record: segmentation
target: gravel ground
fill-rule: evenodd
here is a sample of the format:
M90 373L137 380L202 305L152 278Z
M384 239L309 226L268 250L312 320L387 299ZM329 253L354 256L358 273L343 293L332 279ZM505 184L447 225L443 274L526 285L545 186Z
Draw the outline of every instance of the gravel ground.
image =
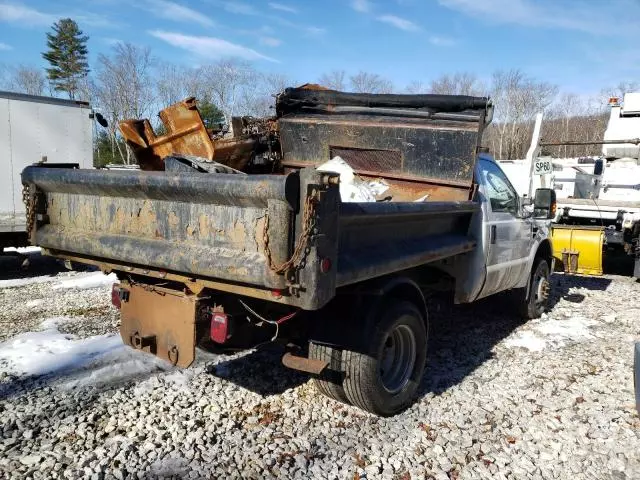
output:
M554 276L552 310L541 319L524 324L509 314L500 298L462 307L433 307L427 371L416 405L394 418L382 419L320 397L306 377L280 367L278 351L267 349L234 356L199 355L195 367L181 371L117 344L118 314L110 304L109 286L73 288L72 278L83 280L93 273L62 272L33 253L32 269L18 280L7 281L0 262L0 342L0 355L23 332L45 331L66 344L85 342L109 346L98 353L83 349L81 358L45 376L15 375L15 365L0 359L0 478L246 478L445 479L504 478L640 479L640 420L632 403L632 343L640 338L640 285L627 277L590 278Z

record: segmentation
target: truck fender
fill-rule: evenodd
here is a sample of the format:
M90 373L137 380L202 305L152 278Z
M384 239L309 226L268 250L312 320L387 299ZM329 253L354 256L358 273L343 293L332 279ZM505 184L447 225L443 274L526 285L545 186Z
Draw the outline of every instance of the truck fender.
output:
M374 298L370 299L365 318L365 328L369 331L375 321L377 315L384 307L389 298L409 301L417 307L422 315L425 322L425 326L428 332L428 312L426 300L418 284L412 278L401 276L395 276L377 280L368 285L363 295Z
M408 277L394 276L372 280L359 285L354 288L348 288L338 293L331 302L321 309L311 313L312 325L309 338L311 342L336 348L348 348L359 351L366 351L368 338L364 332L370 331L380 311L385 307L385 303L390 297L407 300L415 304L427 323L427 310L426 301L417 283Z
M525 279L526 283L525 287L526 289L526 298L529 298L530 282L531 273L534 266L539 258L544 258L548 261L551 273L553 270L553 258L551 241L547 238L545 238L538 244L534 255L532 255L529 261L527 266Z

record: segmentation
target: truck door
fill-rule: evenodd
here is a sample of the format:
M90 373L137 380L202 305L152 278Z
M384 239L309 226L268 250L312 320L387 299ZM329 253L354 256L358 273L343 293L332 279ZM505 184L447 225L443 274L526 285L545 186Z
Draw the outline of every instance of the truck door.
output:
M486 203L485 234L488 244L486 263L486 280L479 297L483 297L519 286L527 267L532 235L532 227L530 222L522 218L520 214L520 208L518 195L504 173L495 162L480 157L478 164L478 174L480 183Z

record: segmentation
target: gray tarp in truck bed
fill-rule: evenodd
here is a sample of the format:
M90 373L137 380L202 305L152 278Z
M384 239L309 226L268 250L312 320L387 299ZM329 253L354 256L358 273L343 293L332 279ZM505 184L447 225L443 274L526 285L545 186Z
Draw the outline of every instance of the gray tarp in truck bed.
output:
M159 270L183 277L187 280L209 282L218 289L266 298L261 292L283 291L278 301L308 309L318 309L334 296L336 288L464 252L473 248L475 241L467 236L470 218L479 205L469 201L340 203L338 186L327 179L332 176L307 168L284 175L247 175L129 171L67 170L33 166L23 170L23 182L29 185L38 218L31 233L32 241L59 256L83 260L117 271L156 274ZM296 152L311 148L323 156L317 162L328 160L331 148L354 148L366 151L369 137L377 131L405 132L412 129L422 142L436 144L442 135L457 135L455 161L459 163L455 182L438 182L437 171L425 164L422 169L436 172L423 183L435 193L451 187L459 198L469 198L477 146L484 123L484 110L478 109L475 120L414 119L393 124L389 115L367 121L362 137L349 137L348 131L356 132L363 125L341 114L334 120L325 116L323 121L336 136L314 136L315 126L309 124L310 113L287 113L280 124L285 160L295 161ZM419 150L410 151L404 134L386 138L384 148L402 161L389 176L403 182L421 182L419 163L415 172L405 172L403 158L421 159ZM289 259L299 241L306 199L312 196L314 229L297 268L284 275L271 268ZM302 123L308 124L308 141L292 141L291 128L299 129ZM332 267L323 274L319 263L325 258ZM447 163L446 151L440 150L438 161ZM352 138L346 146L338 138Z

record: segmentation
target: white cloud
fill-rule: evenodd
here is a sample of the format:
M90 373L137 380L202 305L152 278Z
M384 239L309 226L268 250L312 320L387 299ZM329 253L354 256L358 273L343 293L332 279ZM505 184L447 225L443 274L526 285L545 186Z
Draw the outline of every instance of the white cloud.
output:
M282 44L281 40L277 38L268 36L261 36L259 40L260 40L260 43L267 46L276 47Z
M165 0L148 0L148 10L158 17L177 21L188 22L193 22L206 27L212 27L215 23L211 18L197 11L177 3Z
M19 4L4 3L0 5L0 21L12 23L19 23L27 25L49 25L61 18L61 15L50 14L44 13L32 8Z
M378 17L377 16L377 20L391 25L399 29L407 31L416 31L420 28L414 23L406 19L393 15L383 15Z
M81 29L85 25L96 27L112 27L116 26L113 22L101 15L90 13L77 14L72 12L52 13L46 13L18 3L2 3L0 6L0 22L14 23L23 26L47 26L52 24L62 18L72 18L77 21Z
M273 2L269 2L268 5L270 8L290 13L298 13L298 10L295 8L284 4Z
M494 23L514 24L532 27L557 28L582 31L597 34L606 34L629 33L640 28L640 2L629 0L611 0L604 2L593 2L589 3L545 0L438 0L440 5L460 12L469 16L481 18Z
M435 46L448 47L454 46L457 43L455 39L448 37L441 36L435 35L433 35L429 37L429 42Z
M326 29L324 28L312 26L306 26L308 27L304 27L304 30L307 34L312 35L321 35L325 33L326 33Z
M12 50L13 48L13 47L5 43L1 42L0 43L0 51L5 51Z
M278 62L278 60L262 54L252 49L219 38L206 36L193 36L159 30L148 31L149 34L174 46L191 52L199 56L211 59L217 59L227 57L236 57L248 60L264 60L272 62Z
M251 5L242 3L234 1L230 2L224 2L224 9L230 13L246 15L257 15L260 13Z
M351 7L355 10L359 12L365 13L370 12L372 7L371 3L367 0L353 0L351 3Z

